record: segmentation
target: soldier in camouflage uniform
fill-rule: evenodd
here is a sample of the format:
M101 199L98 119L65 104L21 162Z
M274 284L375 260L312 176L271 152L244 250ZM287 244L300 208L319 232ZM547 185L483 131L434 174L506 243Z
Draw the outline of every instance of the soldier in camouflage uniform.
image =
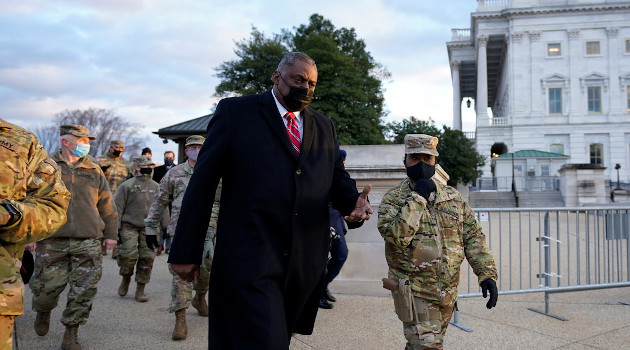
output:
M52 156L61 171L61 177L65 185L72 195L67 214L67 222L51 237L42 241L37 245L35 271L30 284L33 294L32 305L37 314L34 326L36 334L43 336L48 334L51 310L57 307L59 296L68 283L70 285L66 304L61 321L66 327L61 349L81 349L78 339L78 327L87 322L97 290L97 285L102 275L101 239L109 250L116 245L118 218L107 181L100 167L87 156L90 147L89 140L95 138L88 133L87 127L79 125L62 125L60 129L61 139L61 150Z
M17 315L23 314L24 296L24 285L20 274L21 262L25 244L31 243L48 237L66 222L66 211L71 196L62 181L56 163L52 161L35 136L31 132L0 119L0 268L0 339L0 350L12 349L14 320Z
M437 149L438 139L428 135L408 133L405 137L405 163L408 177L384 196L379 207L378 229L385 241L385 254L389 269L389 278L383 279L384 287L392 291L396 312L403 323L404 334L407 340L406 350L417 349L442 349L443 338L454 309L457 298L457 287L459 282L460 266L465 256L477 276L485 298L490 291L490 298L486 306L490 309L496 305L497 297L496 279L497 275L494 259L485 242L485 237L474 213L457 190L431 178L435 173L435 158L438 154Z
M187 282L181 279L171 268L169 263L169 270L173 276L171 293L172 297L168 312L175 312L176 321L172 336L173 340L184 340L187 334L186 317L186 309L192 304L201 316L208 316L208 309L205 295L208 290L210 270L212 262L214 233L218 216L220 192L220 186L216 194L211 218L206 237L204 249L204 264L201 268L200 274L196 283ZM145 221L147 240L150 235L156 236L162 215L165 209L172 205L170 221L167 227L167 233L172 237L175 231L184 195L195 166L198 153L205 139L203 136L192 135L186 139L185 152L188 157L187 161L169 170L160 182L158 195L152 205ZM196 293L192 296L193 288Z
M123 151L124 153L125 143L121 140L112 140L107 153L98 157L97 159L98 163L106 177L112 194L115 194L119 186L125 181L133 176L134 170L127 160L122 157ZM116 258L117 253L117 249L116 247L112 253L112 258ZM108 253L104 246L101 254L105 255Z
M145 228L144 219L147 215L150 207L158 192L158 183L152 180L152 174L155 163L146 156L141 156L133 159L133 164L135 176L122 183L114 195L114 201L116 205L120 222L119 231L120 239L117 260L122 281L118 291L119 296L123 296L127 294L131 278L135 267L136 271L135 280L137 284L135 299L141 302L145 302L149 300L144 291L145 285L149 282L155 256L154 250L149 247L145 234Z
M107 153L98 157L97 160L107 179L111 192L115 193L118 187L125 181L133 176L134 172L133 168L125 158L121 157L124 151L125 143L120 140L111 140L109 149Z

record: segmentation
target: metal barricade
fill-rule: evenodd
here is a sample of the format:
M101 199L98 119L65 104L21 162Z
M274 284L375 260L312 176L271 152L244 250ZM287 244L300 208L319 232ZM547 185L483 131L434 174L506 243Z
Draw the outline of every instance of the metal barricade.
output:
M500 294L508 294L545 292L545 311L530 308L530 310L563 320L567 319L549 313L549 295L553 293L630 286L630 260L629 219L630 207L565 207L561 208L482 208L474 209L483 228L487 242L494 256L498 273L497 286ZM468 263L464 261L462 265L458 292L460 298L481 296L477 279ZM458 314L453 324L461 328Z

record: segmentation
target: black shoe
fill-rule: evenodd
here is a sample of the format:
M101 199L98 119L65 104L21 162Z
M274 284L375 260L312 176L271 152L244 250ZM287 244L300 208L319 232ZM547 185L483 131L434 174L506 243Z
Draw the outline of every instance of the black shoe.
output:
M325 298L320 298L319 304L319 308L326 309L332 309L333 307L333 305L328 302Z
M323 295L323 299L324 298L328 301L332 302L336 302L336 298L331 294L328 288L325 288Z

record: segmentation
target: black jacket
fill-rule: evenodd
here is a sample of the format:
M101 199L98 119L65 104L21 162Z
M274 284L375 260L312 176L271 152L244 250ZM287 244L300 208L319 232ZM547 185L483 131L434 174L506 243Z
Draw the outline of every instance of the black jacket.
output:
M152 179L159 184L161 180L167 172L170 169L165 165L160 165L162 166L155 167L154 170L153 174Z
M328 201L345 216L351 212L359 195L355 183L344 169L333 124L330 119L308 107L302 113L304 127L301 155L297 156L290 143L285 126L270 91L257 95L220 100L209 126L207 136L185 195L169 259L170 263L201 263L204 237L206 233L216 186L222 177L222 194L209 295L210 306L209 349L287 349L291 333L312 334L328 251L329 227Z

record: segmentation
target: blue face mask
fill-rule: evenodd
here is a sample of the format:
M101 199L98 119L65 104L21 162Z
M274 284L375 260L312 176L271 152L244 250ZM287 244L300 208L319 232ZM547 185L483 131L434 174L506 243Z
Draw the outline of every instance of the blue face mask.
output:
M75 143L77 144L76 149L72 150L71 150L76 157L82 158L86 156L89 153L90 149L90 144Z

